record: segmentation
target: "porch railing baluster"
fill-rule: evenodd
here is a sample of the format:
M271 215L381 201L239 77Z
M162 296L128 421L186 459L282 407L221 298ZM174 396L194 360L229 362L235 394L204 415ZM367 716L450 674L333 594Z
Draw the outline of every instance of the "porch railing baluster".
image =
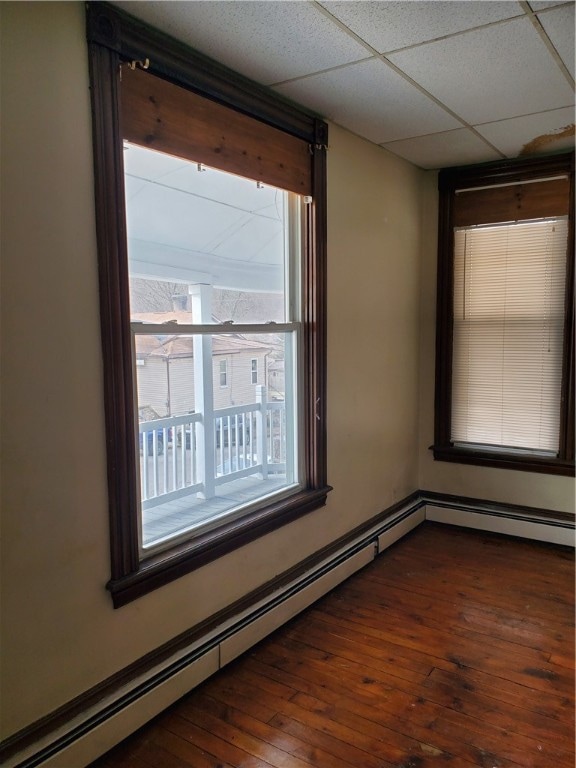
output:
M286 431L284 402L268 401L265 387L257 386L257 403L215 410L212 424L203 426L214 431L214 462L202 462L214 467L210 484L215 482L219 485L249 475L258 475L265 480L270 471L281 473L285 470L286 456L285 442ZM196 426L203 420L202 414L195 413L139 423L141 491L141 502L153 506L168 499L202 491L206 478L199 476Z

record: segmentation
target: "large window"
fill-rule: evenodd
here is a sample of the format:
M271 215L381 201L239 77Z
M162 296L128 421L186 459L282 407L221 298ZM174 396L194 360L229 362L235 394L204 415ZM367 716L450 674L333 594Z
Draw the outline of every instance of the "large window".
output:
M440 175L441 203L440 219L435 458L439 459L566 474L574 472L573 391L573 242L571 192L573 175L570 155L551 158L444 171Z
M108 586L117 607L325 503L327 493L325 451L325 169L326 126L220 67L103 4L88 5L96 169L96 188L109 470L112 576ZM282 388L274 374L283 370Z

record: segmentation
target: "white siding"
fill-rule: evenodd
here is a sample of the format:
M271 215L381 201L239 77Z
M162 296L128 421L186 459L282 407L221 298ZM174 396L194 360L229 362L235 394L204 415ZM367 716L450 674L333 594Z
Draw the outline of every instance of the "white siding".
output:
M138 396L138 403L139 407L149 406L157 413L160 418L168 415L168 392L166 368L166 361L158 358L150 357L145 359L143 365L137 365L136 369Z
M144 365L137 365L138 395L139 406L148 406L154 409L160 417L181 415L193 412L195 408L194 385L194 368L193 357L171 357L169 363L164 359L149 357L145 359ZM266 352L247 350L241 352L214 356L213 365L214 407L220 409L235 405L242 405L256 402L256 384L252 384L251 360L258 359L258 384L265 384ZM227 387L220 387L220 360L227 360ZM170 392L168 394L168 379Z
M195 408L194 381L194 364L193 357L188 357L184 358L175 358L170 361L171 415L181 415L193 412Z

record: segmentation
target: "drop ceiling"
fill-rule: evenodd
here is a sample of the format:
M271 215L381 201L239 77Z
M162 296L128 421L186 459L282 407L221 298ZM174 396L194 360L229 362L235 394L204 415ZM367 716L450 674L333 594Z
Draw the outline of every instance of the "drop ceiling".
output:
M566 150L574 147L574 2L519 2L491 0L314 1L302 0L211 0L148 2L114 2L120 8L242 74L424 169L430 169Z

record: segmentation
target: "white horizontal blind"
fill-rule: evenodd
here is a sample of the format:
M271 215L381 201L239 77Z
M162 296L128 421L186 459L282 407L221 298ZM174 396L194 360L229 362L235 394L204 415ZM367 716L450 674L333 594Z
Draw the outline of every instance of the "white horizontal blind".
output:
M559 447L559 428L568 222L566 217L502 224L456 228L454 254L454 306L451 440L456 443L558 454Z

